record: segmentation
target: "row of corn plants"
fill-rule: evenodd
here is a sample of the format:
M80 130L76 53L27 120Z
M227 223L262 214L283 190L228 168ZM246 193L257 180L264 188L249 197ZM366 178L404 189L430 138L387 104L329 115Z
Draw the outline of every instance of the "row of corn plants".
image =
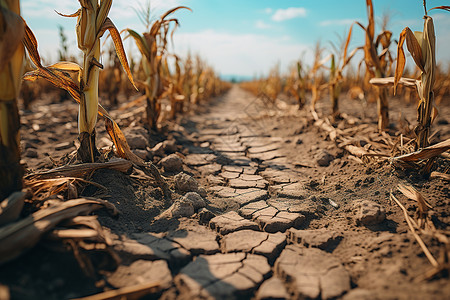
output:
M377 102L377 127L380 132L387 131L389 123L389 101L388 86L393 86L397 96L408 102L414 101L415 94L419 93L418 118L418 124L415 129L416 137L416 149L429 146L429 137L430 127L437 114L435 103L440 103L448 93L450 80L448 76L448 71L444 72L442 67L437 67L435 59L435 36L432 18L425 11L423 32L412 32L409 28L405 28L400 35L398 41L397 58L392 50L394 38L392 32L388 29L389 15L382 17L381 32L375 34L375 15L372 0L366 0L368 23L364 24L356 21L351 25L348 32L336 47L333 43L330 52L318 42L314 48L312 62L308 64L301 60L294 64L287 75L282 76L271 72L268 77L241 83L242 87L256 95L263 93L270 94L270 99L276 99L282 92L295 99L300 109L304 108L306 103L306 95L310 95L310 108L314 111L316 107L316 103L323 97L323 93L328 89L331 107L331 120L339 118L339 98L343 91L351 98L358 98L364 102L372 100ZM416 70L407 70L407 76L416 77L420 79L411 79L401 78L405 65L405 58L403 47L405 40L409 51L416 65ZM350 49L350 45L355 25L364 31L364 44ZM361 61L350 65L352 58L359 52L363 52L363 57ZM441 6L433 9L448 10L448 6ZM327 51L331 54L324 55Z
M223 92L230 86L222 81L210 67L198 56L194 59L189 55L185 60L168 51L169 36L173 34L179 20L170 16L178 10L191 10L186 7L176 7L168 11L155 21L151 22L149 13L145 18L146 32L139 34L133 29L124 29L127 37L133 38L141 54L140 58L134 58L130 67L123 45L121 34L108 16L113 0L79 0L80 7L75 13L67 14L57 13L62 16L77 19L76 27L77 45L82 54L81 63L69 60L67 41L64 32L60 30L61 42L60 61L45 67L37 50L38 41L20 16L20 5L18 0L14 1L1 0L0 30L2 51L0 57L0 170L3 179L0 185L0 199L4 199L13 192L22 189L23 169L20 162L19 131L20 124L17 100L19 95L22 78L31 83L46 81L59 88L64 90L79 104L78 127L80 145L77 152L80 162L97 162L101 157L96 145L96 127L98 115L105 118L105 126L115 146L116 153L120 156L136 162L140 160L129 150L127 142L119 127L99 102L99 94L102 81L106 81L108 89L106 94L110 105L118 105L117 95L120 91L131 93L130 87L138 94L138 86L143 90L146 98L147 121L149 129L157 129L163 100L167 100L172 119L192 106L198 105L210 98ZM110 63L105 66L99 61L102 53L100 39L107 31L112 40L109 50ZM27 88L22 91L26 108L37 93ZM127 90L123 91L123 76L128 78ZM25 69L25 48L27 49L29 62ZM105 69L104 73L100 78L100 69ZM39 92L46 92L47 85Z

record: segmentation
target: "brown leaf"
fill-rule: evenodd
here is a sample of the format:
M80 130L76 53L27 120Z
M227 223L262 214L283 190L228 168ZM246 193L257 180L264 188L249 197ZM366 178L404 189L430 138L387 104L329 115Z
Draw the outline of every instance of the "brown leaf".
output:
M353 23L350 27L348 35L346 41L344 49L344 55L343 57L344 67L347 63L347 54L348 48L351 38L353 26Z
M126 73L128 78L132 84L135 89L138 90L134 82L124 49L120 34L119 32L113 23L109 18L106 18L106 19L101 28L100 33L101 31L100 38L106 30L109 30L109 32L113 41L116 51L118 57Z
M449 181L450 181L450 174L443 173L434 171L430 174L430 178L433 179L435 178L444 180Z
M399 39L397 49L397 61L393 86L394 84L394 96L396 93L396 91L398 83L403 74L404 69L406 62L405 53L404 55L403 45L406 37L406 33L407 27L401 32Z
M395 78L393 77L387 77L385 78L374 78L370 79L369 83L370 83L377 86L389 86L394 85L394 82ZM417 80L409 78L402 77L398 82L398 84L400 84L406 87L411 88L417 88Z
M109 169L113 169L124 173L128 172L133 165L127 160L118 159L106 162L98 163L86 163L74 165L69 165L60 167L46 171L37 173L34 173L28 176L43 178L47 178L57 176L76 177L80 177L88 173L90 173L96 170L105 168Z
M33 33L26 23L25 24L25 35L22 41L28 52L30 58L36 67L42 67L40 56L37 49L38 48L38 44L36 39Z
M413 186L409 185L399 184L398 186L398 190L404 195L408 198L417 202L418 204L419 211L423 214L427 213L427 212L429 208L431 209L432 207L425 199Z
M366 0L367 11L369 24L367 26L367 34L369 35L371 43L373 41L374 35L375 26L374 17L374 12L373 5L371 0Z
M166 198L170 198L171 192L166 182L159 172L157 168L150 162L146 163L139 157L132 152L128 144L124 135L117 124L109 115L105 115L105 125L106 129L112 140L116 148L116 153L121 157L129 160L143 171L149 176L153 176L162 189L164 194Z
M384 31L378 35L375 44L377 48L380 42L383 48L384 49L388 49L390 44L391 36L392 38L392 32L387 30L386 30Z
M29 27L25 23L25 35L23 41L23 43L27 50L30 58L37 68L38 69L27 73L23 76L23 80L33 81L39 78L43 78L47 80L56 86L64 89L71 94L72 97L78 102L79 102L81 98L81 94L77 83L73 81L71 77L58 69L54 69L50 67L44 67L41 63L40 56L37 49L38 45L37 41L33 33Z
M437 9L448 11L450 12L450 6L436 6L438 7L434 7L428 10L428 12L432 10Z
M63 14L55 10L56 13L61 16L66 17L78 17L81 13L81 9L78 10L74 13L66 15L67 14Z
M407 48L414 60L416 64L421 71L425 73L424 66L424 59L422 51L422 46L417 39L413 32L407 27L403 30L406 30L406 38Z
M0 265L17 257L27 250L35 246L43 234L54 228L57 224L66 219L72 218L79 215L87 214L102 207L115 208L111 203L103 200L91 198L82 198L71 200L57 204L52 205L44 209L39 210L26 218L19 221L0 228Z
M412 161L416 161L429 159L437 156L446 151L450 149L450 139L448 139L444 141L434 145L424 148L418 151L400 156L394 158L394 160L401 160L407 162Z
M183 6L179 6L169 10L160 17L161 20L163 20L169 15L175 12L180 9L186 9L192 12L192 11L189 7Z
M439 264L433 256L422 239L417 233L415 227L417 227L417 223L416 225L414 221L409 215L406 209L400 202L392 193L392 190L390 193L390 199L395 201L397 204L402 210L404 214L405 219L411 232L424 253L430 262L434 267L439 267Z

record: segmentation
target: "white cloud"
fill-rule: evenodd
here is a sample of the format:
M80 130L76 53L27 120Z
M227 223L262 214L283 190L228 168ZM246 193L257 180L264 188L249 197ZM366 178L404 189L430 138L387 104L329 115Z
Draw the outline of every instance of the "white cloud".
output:
M183 33L180 31L174 36L176 53L183 56L189 51L194 54L198 53L204 59L211 64L216 70L222 74L232 74L245 76L249 76L265 74L279 61L281 65L281 70L286 70L289 65L300 57L305 52L310 53L310 46L304 44L292 42L290 37L283 36L275 38L258 34L235 34L219 32L212 30L206 30L201 32L191 33ZM312 59L312 56L308 54L308 59Z
M318 24L321 26L334 26L347 25L351 25L351 24L356 21L353 19L338 19L334 20L328 20L322 21Z
M306 9L302 7L289 7L291 8L284 9L280 9L276 10L274 15L272 16L272 20L280 22L281 21L289 20L294 18L305 17L307 13Z
M268 24L261 20L257 20L255 23L255 27L259 29L268 29L272 27L270 24Z

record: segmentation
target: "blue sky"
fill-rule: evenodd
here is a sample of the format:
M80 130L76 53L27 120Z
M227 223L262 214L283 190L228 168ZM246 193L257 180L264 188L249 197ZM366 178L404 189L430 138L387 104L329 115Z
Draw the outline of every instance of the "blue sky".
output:
M293 62L301 58L308 63L312 58L312 49L319 39L324 47L329 47L330 41L337 42L355 19L367 25L367 14L364 0L322 0L318 1L296 0L154 0L150 2L155 18L168 9L180 5L189 6L194 12L178 11L175 15L181 23L174 36L174 52L182 56L189 52L199 54L222 75L259 76L265 74L279 62L283 73ZM75 30L76 18L64 18L56 14L54 10L64 13L71 13L77 10L79 3L75 0L21 0L22 14L37 37L41 54L50 63L55 62L59 45L57 25L63 26L71 45L70 52L77 55ZM373 0L376 20L379 24L383 13L389 13L391 17L389 28L397 39L403 27L408 26L414 31L421 31L423 12L422 0ZM131 28L141 32L145 29L133 9L146 4L148 0L113 0L110 17L118 29ZM450 62L450 44L450 34L444 32L450 28L450 14L442 11L433 11L429 14L434 18L437 38L437 59L447 67ZM351 48L362 45L364 36L360 27L354 27ZM447 0L428 0L428 8L440 5L448 5ZM126 49L137 53L130 39L125 42Z

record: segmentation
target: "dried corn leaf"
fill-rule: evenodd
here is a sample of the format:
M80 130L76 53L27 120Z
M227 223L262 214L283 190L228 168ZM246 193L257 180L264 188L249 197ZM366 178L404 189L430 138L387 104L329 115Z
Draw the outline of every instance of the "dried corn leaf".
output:
M352 35L353 23L350 27L349 31L344 48L343 61L343 62L344 67L347 63L347 56L348 48L351 38Z
M432 207L424 198L414 187L409 185L399 184L398 186L398 190L404 195L408 198L417 202L418 203L418 207L421 213L427 213L427 212L429 208L431 209Z
M126 73L128 78L132 84L135 89L138 90L134 82L129 65L127 59L121 38L119 32L111 20L107 17L104 22L99 33L99 37L101 37L106 30L108 30L110 34L114 44L118 58L119 58L120 62ZM102 3L104 2L103 0Z
M413 161L411 162L425 160L439 156L441 154L446 151L450 149L450 139L448 139L444 141L434 145L424 148L418 151L400 156L393 158L395 160L399 160L407 162Z
M19 221L0 228L0 265L15 258L35 246L42 236L44 234L49 231L62 221L68 219L81 215L89 213L100 208L105 207L113 211L113 213L118 213L113 204L100 199L90 198L80 198L52 205L47 208L42 209Z
M113 169L127 174L132 167L132 162L122 159L117 159L106 162L100 163L86 163L75 165L69 165L60 167L46 171L37 173L34 173L27 176L28 177L48 178L57 176L74 177L81 177L96 170L106 168Z
M104 243L107 245L112 245L112 240L107 231L104 231L96 216L78 216L64 222L62 225L70 227L81 227L77 230L83 230L88 229L96 232L96 241ZM72 231L72 234L77 235L81 235L81 232L77 233ZM68 236L70 232L67 231L63 233ZM89 232L85 230L84 234L89 234ZM67 237L70 238L72 237Z
M450 12L450 6L436 6L438 7L434 7L428 10L428 12L432 10L437 9L444 10Z
M450 174L443 173L434 171L430 174L430 178L435 179L440 179L448 181L450 181Z
M355 146L353 145L349 145L345 146L345 149L353 155L360 158L363 156L368 154L370 152L367 152L364 148Z
M411 232L415 238L417 242L428 259L433 266L434 267L439 267L439 263L437 261L433 256L422 239L417 233L415 227L416 226L417 228L417 225L408 214L407 210L406 209L397 198L393 195L391 190L390 195L390 199L395 201L397 204L402 210L404 214L405 219Z
M379 86L390 86L395 84L395 77L388 77L384 78L371 78L369 82L374 85ZM403 77L399 79L397 83L409 88L417 88L417 80Z
M30 189L33 195L33 199L41 199L43 200L55 195L68 191L65 198L66 200L78 198L78 191L76 185L77 182L81 182L86 184L95 186L100 189L107 190L107 188L97 183L80 178L76 177L58 177L61 175L54 175L58 178L49 178L41 179L36 176L31 175L31 177L26 178L25 182L27 187Z
M141 299L143 296L156 293L161 290L160 283L158 282L145 282L147 283L142 283L114 290L112 290L93 295L81 298L73 299L76 300L116 300L129 299L127 300Z
M150 162L146 163L139 157L132 152L128 144L124 135L115 121L110 117L105 115L105 126L109 135L114 143L116 147L116 151L119 156L125 158L129 160L143 171L149 176L153 176L162 189L164 194L166 198L170 198L171 193L170 189L168 185L161 175L156 167Z
M26 195L26 191L19 191L13 193L5 199L0 203L0 226L7 223L14 221L18 218L22 210L24 202Z

